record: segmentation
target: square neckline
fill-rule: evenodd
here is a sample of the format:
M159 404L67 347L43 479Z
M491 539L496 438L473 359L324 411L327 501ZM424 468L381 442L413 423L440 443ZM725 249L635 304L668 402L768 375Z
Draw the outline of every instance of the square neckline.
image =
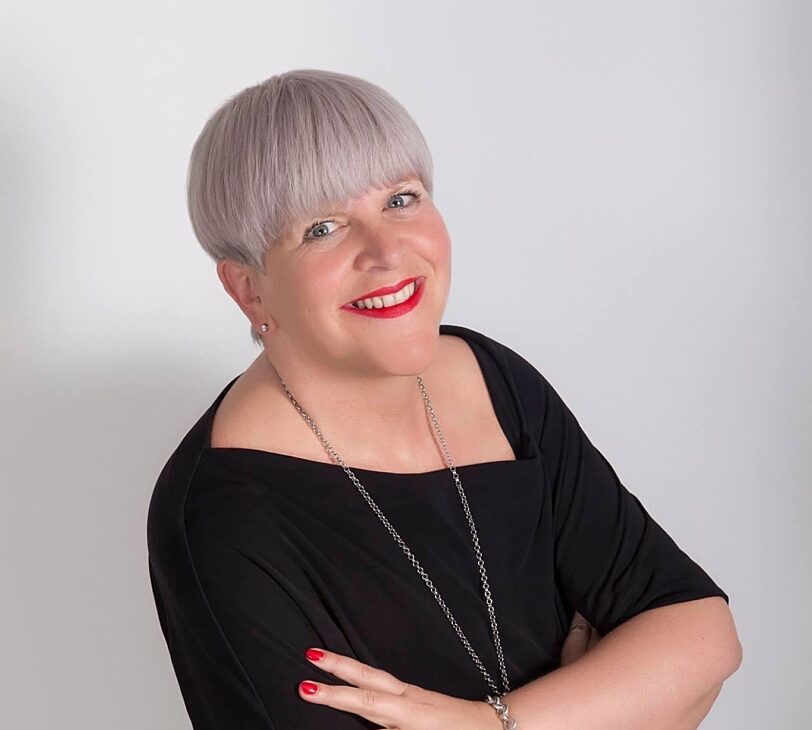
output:
M523 465L534 460L539 455L532 438L523 427L519 425L518 451L514 448L503 415L497 407L495 398L496 386L489 368L485 366L477 346L460 333L460 326L442 324L440 328L440 334L449 334L463 340L473 352L483 377L490 400L500 428L511 447L515 458L471 463L460 466L454 465L456 471L466 470L509 467L513 465ZM209 409L205 425L203 454L208 458L216 457L226 459L255 460L260 463L267 460L319 469L324 467L332 473L345 473L343 467L332 461L326 462L268 450L245 447L211 447L211 438L214 416L219 405L230 389L245 372L233 378L223 389ZM444 475L450 471L448 465L427 471L419 472L399 472L378 470L348 465L346 466L354 473L367 475L371 477L384 477L397 479L412 478L429 478Z

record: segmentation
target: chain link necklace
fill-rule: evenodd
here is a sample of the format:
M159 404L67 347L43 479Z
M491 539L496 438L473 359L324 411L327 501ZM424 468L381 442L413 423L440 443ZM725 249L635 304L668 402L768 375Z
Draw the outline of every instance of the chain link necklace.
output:
M317 436L327 452L343 469L406 555L434 596L474 662L483 675L494 694L488 695L486 701L493 706L503 723L503 730L517 730L517 724L515 720L509 717L507 705L503 704L498 689L436 588L414 555L360 482L334 449L330 446L313 420L301 407L289 390L283 379L277 374L284 390L294 406ZM510 690L489 584L475 524L463 488L428 396L422 377L417 375L417 381L426 407L443 448L448 466L454 478L470 527L485 599L490 618L493 639L497 654L504 688L503 695Z

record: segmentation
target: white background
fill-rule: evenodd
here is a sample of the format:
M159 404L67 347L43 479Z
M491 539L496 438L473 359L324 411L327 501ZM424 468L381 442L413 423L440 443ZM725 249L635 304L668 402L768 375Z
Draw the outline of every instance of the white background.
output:
M308 66L358 75L384 87L405 105L425 133L435 159L435 199L453 238L453 283L444 322L470 326L518 350L554 384L593 441L664 528L728 592L744 650L744 664L727 682L703 728L800 728L809 724L810 568L810 306L812 13L808 2L776 1L423 3L343 2L143 2L4 3L0 16L0 150L2 490L2 640L0 726L7 728L190 728L157 619L147 574L145 526L148 500L160 469L181 438L226 384L256 357L245 317L222 289L212 264L195 240L185 210L184 181L190 147L210 113L231 94L281 71Z

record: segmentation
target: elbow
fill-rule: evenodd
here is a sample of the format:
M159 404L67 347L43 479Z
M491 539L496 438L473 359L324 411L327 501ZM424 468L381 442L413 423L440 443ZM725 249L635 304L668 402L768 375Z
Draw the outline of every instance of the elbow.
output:
M737 671L740 667L743 661L743 648L737 636L735 639L734 646L731 652L729 672L728 672L723 679L725 680Z
M728 639L718 643L713 653L714 659L709 662L708 666L716 668L709 672L709 678L714 682L714 686L719 686L737 671L741 665L743 660L743 652L742 645L735 635Z
M739 639L734 619L728 605L719 598L712 598L707 600L714 605L713 610L718 611L718 615L714 617L705 635L715 637L713 653L716 659L713 663L717 668L715 679L715 684L723 682L738 670L743 660L743 648Z
M724 681L737 671L743 662L743 648L738 636L734 619L728 608L727 612L725 625L727 641L726 643L727 647L726 655L727 661L725 664L726 670L725 674L721 677L721 681Z
M694 703L684 717L675 725L674 730L697 730L703 719L707 716L721 691L724 681L738 670L743 660L743 649L737 637L731 649L727 651L728 661L726 665L726 670L721 680L714 685L701 699Z

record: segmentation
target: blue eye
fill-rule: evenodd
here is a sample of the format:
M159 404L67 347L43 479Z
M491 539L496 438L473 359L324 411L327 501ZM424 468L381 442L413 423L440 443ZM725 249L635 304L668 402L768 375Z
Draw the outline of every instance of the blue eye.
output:
M421 196L420 193L415 191L405 190L391 197L390 201L397 198L401 198L405 196L411 196L415 198L414 202L407 205L398 206L402 208L409 207L415 203L418 202Z
M334 231L327 232L323 235L311 236L312 232L327 224L334 223L334 220L329 220L318 221L312 224L305 232L304 242L309 242L307 241L328 238Z
M316 220L309 226L305 229L302 243L308 244L320 241L328 238L336 232L335 230L326 232L322 235L312 235L315 231L321 227L331 223L336 223L333 219ZM422 196L419 192L412 190L404 190L388 198L390 202L399 198L410 196L413 198L412 202L396 206L389 209L400 210L411 207L419 202Z

